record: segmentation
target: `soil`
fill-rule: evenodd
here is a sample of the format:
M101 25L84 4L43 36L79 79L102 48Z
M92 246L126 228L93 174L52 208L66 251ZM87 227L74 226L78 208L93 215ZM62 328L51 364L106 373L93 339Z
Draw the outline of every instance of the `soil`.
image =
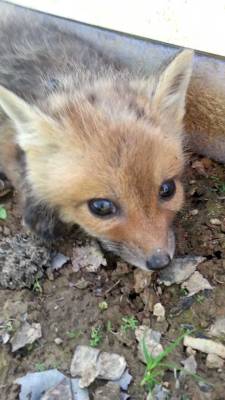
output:
M40 270L33 268L33 279L21 276L17 280L26 282L30 289L18 287L14 289L1 289L0 306L0 325L9 323L9 334L19 328L25 318L29 323L40 322L42 329L42 338L35 343L12 354L10 342L0 347L0 399L7 400L18 399L18 386L13 384L16 378L31 372L55 367L68 376L71 362L76 344L90 344L90 332L93 327L102 327L103 338L99 346L103 350L118 353L125 356L133 381L128 390L132 400L144 400L147 396L145 389L140 384L144 374L145 366L137 357L137 345L133 331L128 331L124 337L115 333L120 331L123 316L134 316L139 322L161 332L164 347L180 335L182 326L191 326L199 337L207 337L207 330L217 317L225 316L225 298L224 294L225 276L225 167L214 162L193 156L185 173L186 200L185 207L176 219L177 255L202 255L207 259L197 268L213 287L213 290L203 292L189 299L177 284L167 287L157 285L157 276L153 276L148 292L152 306L159 301L166 308L166 320L158 323L151 311L151 306L145 307L143 293L136 293L134 289L134 269L110 255L106 255L108 265L100 268L97 273L89 272L84 268L76 273L70 263L57 271L49 272L46 252L40 250L38 241L36 254L41 257L32 261L36 266L40 261ZM196 358L198 366L197 372L206 383L202 384L191 378L186 378L177 389L173 371L167 371L162 381L167 383L174 400L203 399L221 400L225 398L225 370L211 370L206 367L206 354L198 352ZM0 223L0 236L1 248L7 248L16 237L29 238L26 247L32 249L34 239L25 233L21 223L21 217L16 193L12 193L0 199L0 203L7 209L8 218ZM86 243L89 239L79 234L79 230L51 246L51 250L59 251L67 256L72 256L72 248ZM187 356L181 343L173 353L172 359L179 365ZM30 265L30 253L21 251L19 255ZM81 290L75 286L82 278L86 282ZM109 307L103 311L99 305L102 301L106 301ZM103 382L97 382L89 388L91 393ZM221 225L214 225L211 219L220 219ZM61 344L54 343L56 338L63 339Z

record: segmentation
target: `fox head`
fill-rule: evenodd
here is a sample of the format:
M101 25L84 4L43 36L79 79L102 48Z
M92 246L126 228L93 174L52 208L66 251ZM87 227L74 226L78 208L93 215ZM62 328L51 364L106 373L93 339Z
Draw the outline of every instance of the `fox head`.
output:
M0 105L15 126L17 142L25 154L27 179L35 197L41 201L47 202L53 209L57 209L62 220L66 222L79 224L91 235L99 239L105 248L119 255L132 264L146 270L154 270L167 266L174 255L175 245L172 222L177 211L181 208L183 201L183 188L180 180L184 164L184 157L182 145L182 123L185 110L185 98L192 67L192 51L186 50L177 55L158 76L154 76L147 79L117 78L102 78L78 90L63 91L52 94L39 106L32 106L5 88L0 87Z

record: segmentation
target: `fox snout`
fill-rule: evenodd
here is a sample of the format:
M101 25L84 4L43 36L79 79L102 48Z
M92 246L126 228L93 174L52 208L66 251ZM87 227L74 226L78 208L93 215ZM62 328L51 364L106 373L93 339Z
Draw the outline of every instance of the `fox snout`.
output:
M144 270L155 271L165 268L168 266L173 258L175 250L175 237L171 228L168 233L164 236L165 240L158 242L158 247L155 242L154 248L149 245L149 248L146 248L146 237L143 241L143 247L139 244L120 242L116 242L105 240L101 240L101 243L104 248L118 255L126 261Z

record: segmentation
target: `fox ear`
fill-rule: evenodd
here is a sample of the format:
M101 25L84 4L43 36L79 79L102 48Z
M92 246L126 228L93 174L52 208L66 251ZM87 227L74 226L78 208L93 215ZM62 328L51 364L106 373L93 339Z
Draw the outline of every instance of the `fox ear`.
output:
M184 50L177 55L169 64L161 74L157 83L155 91L153 95L152 103L155 111L160 114L160 119L168 124L171 119L172 124L177 123L179 127L181 124L184 116L185 108L185 99L187 90L191 75L192 69L193 50Z
M46 145L51 144L52 132L52 127L48 117L37 108L29 105L28 103L12 92L1 86L0 87L0 106L7 116L12 120L15 125L17 134L17 139L18 143L23 150L26 151ZM41 133L44 132L44 135Z

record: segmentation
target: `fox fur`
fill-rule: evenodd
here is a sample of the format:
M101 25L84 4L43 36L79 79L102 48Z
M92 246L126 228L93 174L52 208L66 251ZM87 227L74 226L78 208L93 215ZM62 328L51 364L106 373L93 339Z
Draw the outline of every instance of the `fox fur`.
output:
M175 245L172 223L175 216L182 206L184 195L181 181L185 160L183 145L183 121L185 113L185 101L192 70L192 50L183 50L156 74L149 76L131 73L125 66L114 61L74 35L61 30L59 26L45 21L43 16L8 5L0 2L0 166L21 194L25 221L32 230L46 238L51 238L60 231L62 224L78 224L88 233L99 240L105 248L112 251L134 265L146 270L146 260L157 251L165 251L172 259ZM119 215L103 219L92 215L86 203L92 198L107 198L120 205ZM185 117L187 130L193 133L199 121L204 131L204 121L198 120L201 103L196 108L191 101L192 97L204 95L204 87L199 95L195 94L195 83L191 83L187 98L188 112ZM159 199L159 190L161 183L172 178L177 186L175 194L171 199L163 201ZM210 113L212 99L207 99Z

